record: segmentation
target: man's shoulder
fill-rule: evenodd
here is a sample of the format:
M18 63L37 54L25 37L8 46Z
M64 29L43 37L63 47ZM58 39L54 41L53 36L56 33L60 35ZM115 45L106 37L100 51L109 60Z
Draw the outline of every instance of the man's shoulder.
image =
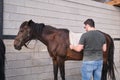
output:
M82 34L82 36L86 36L87 34L87 32L86 32Z
M97 30L97 31L99 34L100 35L104 37L105 37L103 33L101 31Z

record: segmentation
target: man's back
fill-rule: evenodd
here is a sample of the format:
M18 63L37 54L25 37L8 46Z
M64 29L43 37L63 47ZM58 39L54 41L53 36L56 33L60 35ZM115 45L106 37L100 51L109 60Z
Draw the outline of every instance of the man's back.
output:
M84 45L84 56L83 60L86 61L98 60L102 60L103 58L103 54L102 47L104 43L105 45L105 38L103 34L97 30L91 30L93 31L89 31L83 34L81 38L79 43Z

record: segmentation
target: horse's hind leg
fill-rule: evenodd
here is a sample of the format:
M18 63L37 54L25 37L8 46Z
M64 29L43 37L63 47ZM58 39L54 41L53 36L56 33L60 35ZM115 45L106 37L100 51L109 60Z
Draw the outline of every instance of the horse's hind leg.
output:
M62 80L65 80L65 62L63 58L59 57L58 58L58 64L60 71L60 73Z
M57 60L53 59L53 64L54 76L54 80L58 80L58 75L57 77L58 73L58 64Z

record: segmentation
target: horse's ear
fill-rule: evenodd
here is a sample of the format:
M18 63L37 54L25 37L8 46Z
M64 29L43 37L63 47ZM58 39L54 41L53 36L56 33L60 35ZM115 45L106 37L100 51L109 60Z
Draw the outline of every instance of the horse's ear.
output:
M31 26L35 23L31 20L28 21L28 26Z

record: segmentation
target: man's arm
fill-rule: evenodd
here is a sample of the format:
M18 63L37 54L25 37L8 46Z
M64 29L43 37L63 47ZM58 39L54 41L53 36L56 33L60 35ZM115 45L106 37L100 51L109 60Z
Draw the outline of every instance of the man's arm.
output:
M107 48L107 45L105 44L104 43L102 48L104 53L105 51L106 53Z
M70 49L74 50L78 52L82 51L84 47L85 46L80 44L76 46L72 45L70 45Z

